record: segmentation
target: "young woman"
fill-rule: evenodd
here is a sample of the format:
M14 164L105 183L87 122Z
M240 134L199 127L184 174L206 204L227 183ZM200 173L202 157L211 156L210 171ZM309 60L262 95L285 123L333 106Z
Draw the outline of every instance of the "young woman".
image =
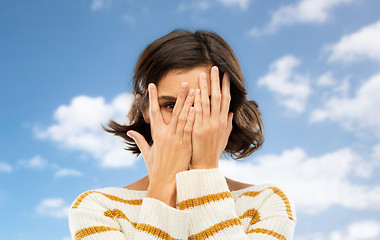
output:
M237 159L247 157L261 146L263 139L262 123L256 102L247 100L244 79L237 58L228 44L218 34L207 31L192 32L181 30L176 30L150 43L140 56L135 69L134 78L134 94L135 98L128 115L130 125L121 125L111 120L107 131L123 138L129 146L127 149L138 155L142 153L149 174L137 181L124 187L111 187L83 192L73 203L69 213L69 221L72 238L77 240L104 239L112 240L131 239L139 240L156 239L213 239L236 240L249 239L292 240L296 221L294 205L278 187L269 184L259 185L252 185L225 178L218 167L219 158L223 152Z

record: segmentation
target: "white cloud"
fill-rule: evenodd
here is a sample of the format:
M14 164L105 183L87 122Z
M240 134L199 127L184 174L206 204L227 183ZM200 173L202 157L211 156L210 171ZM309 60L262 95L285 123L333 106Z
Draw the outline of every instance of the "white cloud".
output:
M123 14L121 17L121 19L131 25L135 25L136 24L136 20L132 15L128 14Z
M318 78L317 82L316 82L318 86L324 86L322 87L328 86L332 86L336 84L337 82L337 81L333 76L332 72L329 71L323 74Z
M23 160L19 161L19 164L27 168L35 169L38 170L42 169L46 167L48 162L43 158L40 156L38 155L28 160Z
M0 172L12 172L13 169L12 166L4 162L0 162Z
M54 141L64 148L74 150L78 150L89 154L100 161L102 167L124 167L133 165L137 158L128 151L124 150L125 146L122 139L105 132L102 128L100 124L106 125L110 118L120 123L125 123L125 117L129 110L132 99L130 94L121 94L113 99L111 103L105 103L105 100L101 97L94 98L86 96L79 96L72 99L70 105L63 105L58 107L54 113L54 118L56 122L45 129L37 128L35 130L37 137Z
M106 7L109 7L111 3L112 0L92 0L91 9L93 11L97 11Z
M56 218L65 218L67 217L70 206L65 204L64 200L59 198L49 198L47 199L43 199L36 208L37 213L41 215L48 216Z
M228 7L234 6L238 6L239 7L243 10L246 10L248 7L250 0L218 0L216 1L220 2L224 5Z
M55 177L59 177L74 176L82 176L82 173L80 171L73 169L66 169L64 168L59 170L55 173Z
M286 150L280 155L271 154L255 158L252 162L239 163L232 160L220 160L219 166L224 174L228 177L243 182L257 184L268 183L280 185L293 200L298 211L303 213L316 214L334 205L339 205L347 208L356 209L373 209L380 210L380 186L372 186L361 184L357 184L350 181L352 177L367 179L373 175L374 165L370 162L363 159L357 154L349 148L341 149L331 153L316 157L309 157L301 148L293 148L295 149Z
M297 236L296 239L299 240L376 240L380 238L380 222L372 220L361 220L363 221L358 221L351 224L344 229L338 230L333 231L329 233L316 233L303 236Z
M379 164L380 162L380 142L379 144L375 145L372 150L372 156L374 159L378 160Z
M104 0L92 0L91 10L95 11L100 9L103 8L104 2Z
M380 59L380 21L379 21L371 25L362 28L358 31L348 35L343 36L340 41L324 48L328 51L331 52L328 61L330 62L339 61L348 62L352 62L360 60L366 58L379 61Z
M322 23L327 21L330 17L330 13L332 9L342 4L351 2L351 0L302 0L297 3L298 4L282 6L273 13L270 21L267 26L262 29L254 28L250 30L250 34L256 36L262 34L273 33L277 31L277 29L283 26L290 25L298 23Z
M320 76L316 81L316 85L319 87L324 87L325 89L323 94L323 98L326 99L332 96L336 96L347 97L349 93L350 87L350 81L349 83L350 76L346 76L345 78L339 80L334 77L332 72L328 71Z
M294 68L300 64L300 60L295 57L291 55L287 55L277 60L270 65L269 73L262 77L258 81L258 86L265 86L271 91L275 93L277 100L279 104L284 106L293 111L298 112L302 112L304 111L307 99L310 94L311 90L309 84L309 76L300 74L294 71Z
M380 74L378 74L373 76L362 85L357 91L354 97L351 98L347 97L337 97L335 96L331 97L325 102L323 107L312 111L310 118L311 122L319 122L329 120L335 121L339 123L348 130L359 133L365 129L369 132L373 132L379 136L380 136L380 112L375 110L380 106Z

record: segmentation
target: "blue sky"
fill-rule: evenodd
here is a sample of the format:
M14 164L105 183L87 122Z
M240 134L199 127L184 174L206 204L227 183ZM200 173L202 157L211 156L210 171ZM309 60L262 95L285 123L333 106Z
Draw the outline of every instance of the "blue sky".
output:
M0 234L4 239L32 239L69 240L67 209L80 193L90 189L112 186L125 186L147 174L142 156L136 157L123 150L123 141L101 131L100 123L107 123L110 118L126 123L126 117L131 101L131 79L134 66L139 54L148 43L176 28L213 30L221 35L233 48L240 62L247 85L248 97L257 101L263 114L265 141L262 149L238 163L221 160L220 167L225 175L233 179L254 184L273 183L282 186L295 203L298 220L295 235L296 240L335 240L380 240L380 115L379 111L380 99L380 3L375 0L312 0L284 1L234 0L159 1L105 0L53 1L41 0L29 1L11 0L0 0L0 127L0 208L3 218Z

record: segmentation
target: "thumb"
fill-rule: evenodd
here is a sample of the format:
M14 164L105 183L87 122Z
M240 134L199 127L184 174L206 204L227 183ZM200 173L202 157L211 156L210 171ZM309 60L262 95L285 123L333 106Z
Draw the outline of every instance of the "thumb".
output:
M137 145L144 157L145 159L146 154L149 152L150 148L149 144L146 141L144 137L139 133L135 131L131 130L127 132L127 135L133 139Z

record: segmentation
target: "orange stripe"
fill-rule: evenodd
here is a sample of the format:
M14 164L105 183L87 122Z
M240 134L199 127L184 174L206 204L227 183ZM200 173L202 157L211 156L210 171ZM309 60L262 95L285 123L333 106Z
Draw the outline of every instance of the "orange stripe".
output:
M189 199L187 200L181 201L178 205L181 211L182 210L187 209L193 207L201 205L203 205L212 201L217 201L222 200L228 198L232 198L232 196L231 192L227 191L225 192L218 193L214 194L211 194L196 198Z
M212 236L216 233L226 228L237 225L242 225L240 218L236 218L232 219L220 222L209 228L196 234L192 235L187 238L190 240L197 240L206 239Z
M247 234L254 233L260 233L269 235L274 237L280 240L286 240L286 238L282 235L273 231L265 229L259 228L255 229L253 229L248 231Z
M240 197L242 196L255 197L260 194L260 193L264 191L265 190L260 190L262 191L249 191L244 193L239 196Z
M250 209L246 211L243 215L238 218L242 219L247 217L251 218L250 225L252 225L260 221L260 216L259 212L255 209Z
M74 239L76 240L80 240L87 236L98 233L110 231L119 231L120 233L120 230L114 228L103 226L93 226L95 227L91 227L78 230L75 234Z
M119 197L104 193L97 191L88 191L86 192L81 194L73 204L72 208L77 208L84 198L91 194L96 193L102 194L104 196L114 201L120 202L131 205L142 205L142 199L139 199L127 200L119 198Z
M273 192L279 196L284 202L286 207L286 210L290 220L294 221L294 220L291 209L290 203L287 197L279 188L275 187L268 187L273 190Z
M163 239L168 240L181 240L172 237L167 233L159 228L153 226L148 224L142 223L138 223L135 228L138 230L141 230L146 232Z
M267 187L270 189L283 200L285 205L288 216L290 220L294 221L294 218L291 209L290 203L288 198L287 197L279 188L273 186L271 187ZM240 195L240 197L243 196L255 197L265 190L266 189L259 191L252 191L246 192Z
M108 210L104 212L104 216L114 219L116 218L120 219L124 219L131 223L134 226L132 227L136 227L137 223L135 222L130 221L127 217L122 211L118 209L113 209L115 210Z
M175 240L179 240L175 238L174 238L168 234L168 233L157 227L148 224L142 223L138 223L130 221L122 211L118 209L113 209L115 210L108 210L104 212L104 215L113 219L116 217L116 218L120 219L124 219L128 221L132 224L135 229L144 231L151 234L163 239Z

